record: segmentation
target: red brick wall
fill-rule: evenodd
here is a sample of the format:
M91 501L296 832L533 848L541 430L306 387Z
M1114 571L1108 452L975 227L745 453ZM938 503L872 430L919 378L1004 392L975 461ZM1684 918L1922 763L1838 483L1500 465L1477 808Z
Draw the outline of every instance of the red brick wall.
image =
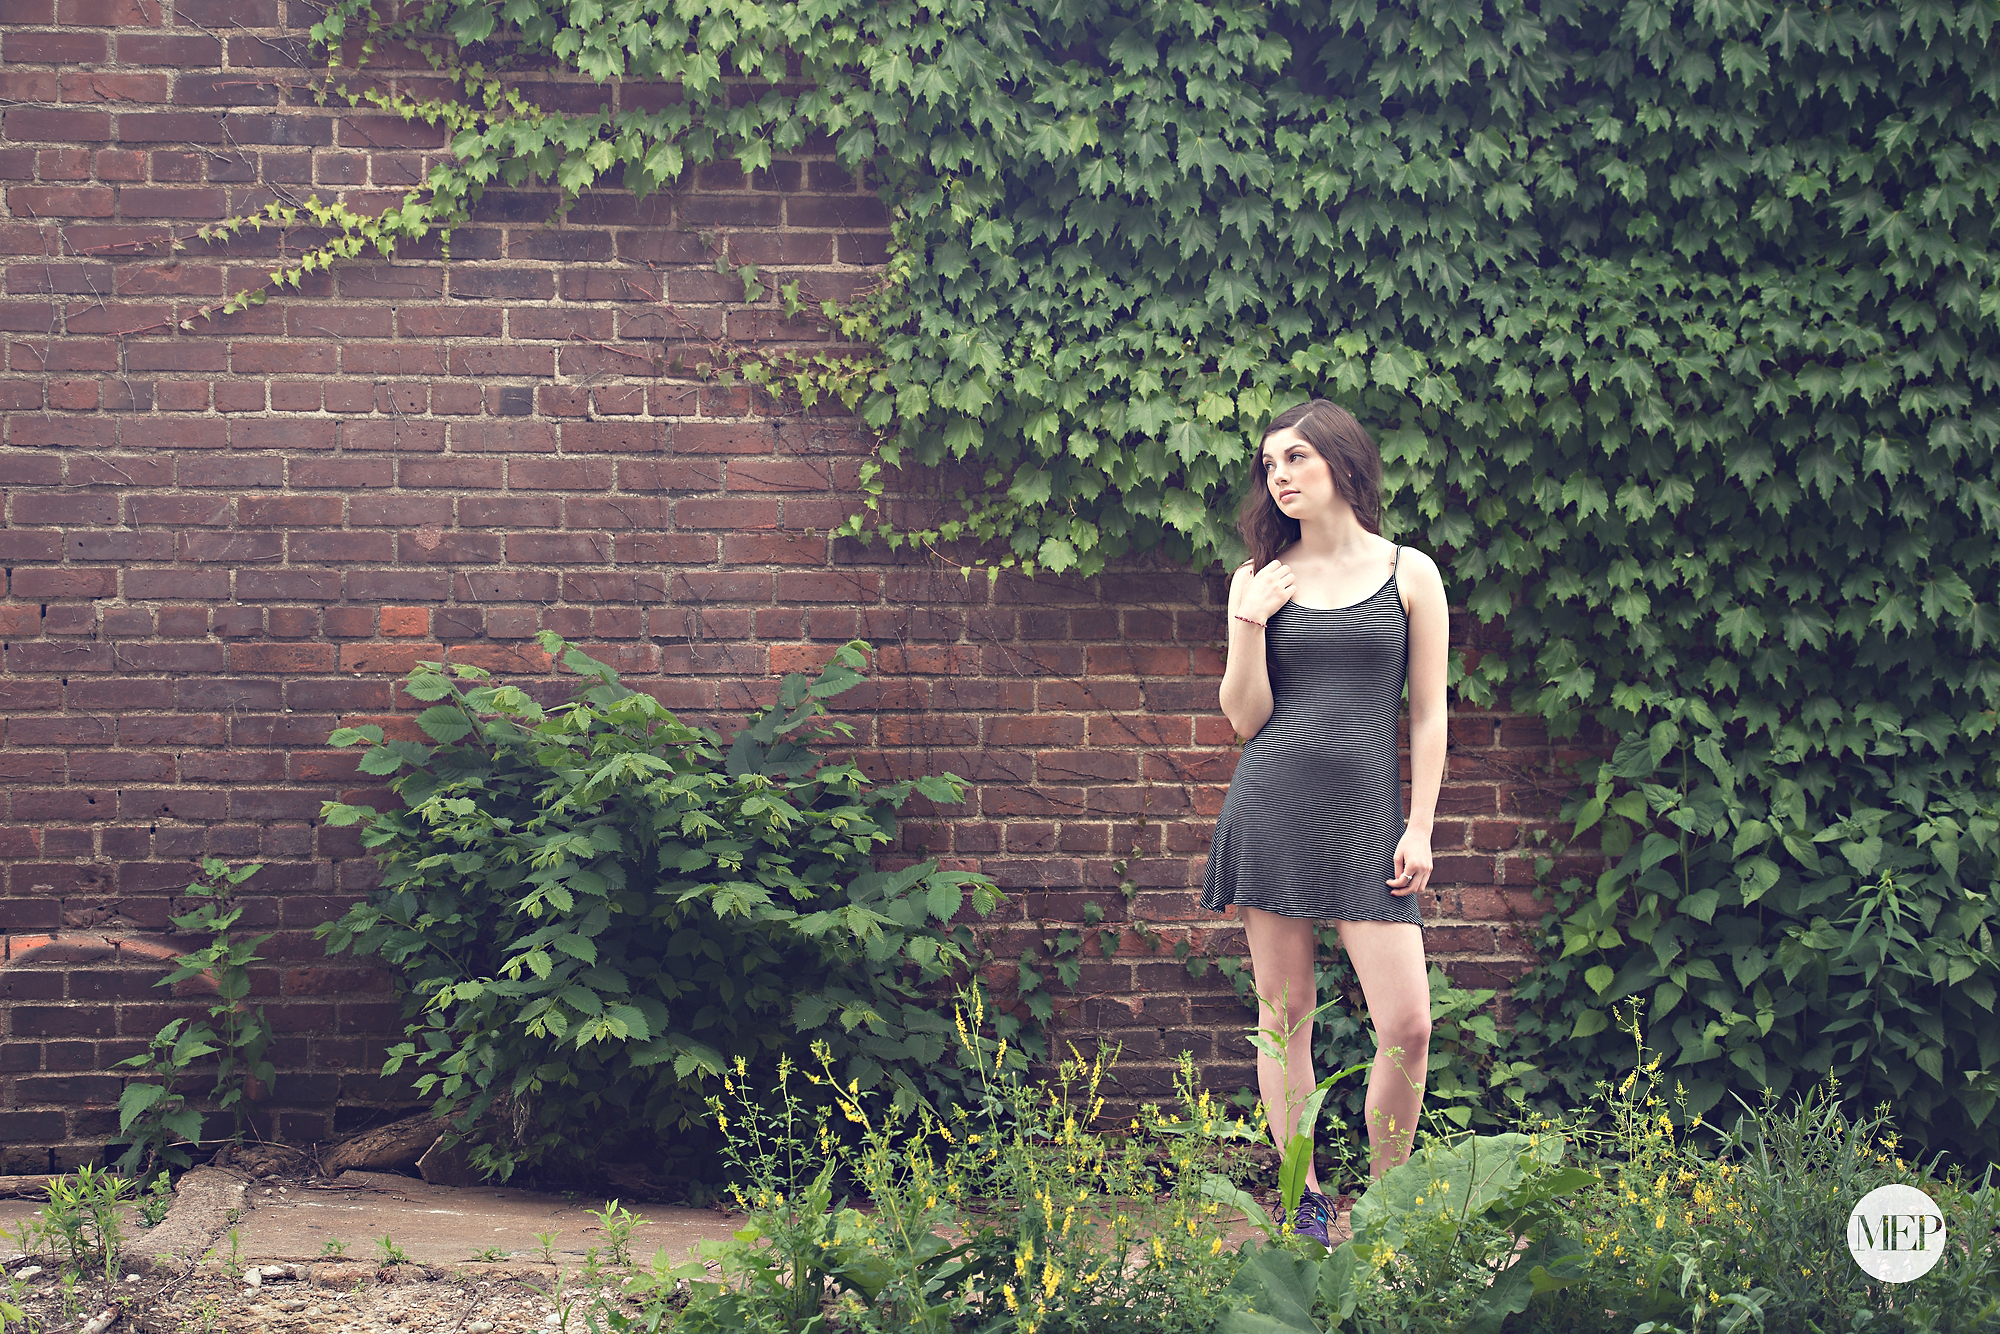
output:
M553 681L530 636L546 628L587 644L673 708L721 725L852 635L880 644L879 681L841 701L878 769L952 769L974 781L964 809L911 823L909 844L981 867L1014 893L1000 951L1103 903L1110 927L1127 918L1113 859L1130 854L1136 915L1161 926L1168 948L1156 956L1129 932L1111 962L1091 946L1070 1030L1108 1029L1127 1041L1129 1089L1154 1088L1174 1051L1191 1049L1223 1089L1247 1082L1244 1012L1213 972L1197 983L1169 952L1183 936L1210 954L1239 948L1228 922L1199 912L1194 888L1234 755L1214 698L1221 661L1221 579L1135 564L1095 579L962 577L950 564L832 540L870 441L845 419L776 407L670 368L711 356L715 345L825 344L829 333L716 273L717 250L821 297L848 297L883 254L883 207L817 148L749 179L724 166L641 204L614 193L587 198L557 227L546 192L493 193L453 242L309 280L304 291L222 319L196 311L261 278L282 244L269 234L221 247L189 238L196 227L277 199L342 196L356 207L397 197L437 155L438 135L396 118L314 105L303 33L315 11L281 0L0 0L4 412L0 715L0 1172L74 1162L110 1135L119 1080L105 1071L188 1006L151 987L170 901L202 855L263 862L244 925L276 931L259 987L281 1036L271 1131L318 1140L406 1096L376 1074L397 1015L382 974L325 961L309 932L372 883L353 834L319 824L320 801L353 788L352 755L321 744L333 726L407 707L393 683L414 659L443 656ZM1521 967L1509 909L1528 911L1522 829L1549 812L1561 785L1534 721L1461 710L1441 809L1438 888L1425 902L1431 947L1463 981L1503 980ZM598 104L603 90L549 85L543 95Z

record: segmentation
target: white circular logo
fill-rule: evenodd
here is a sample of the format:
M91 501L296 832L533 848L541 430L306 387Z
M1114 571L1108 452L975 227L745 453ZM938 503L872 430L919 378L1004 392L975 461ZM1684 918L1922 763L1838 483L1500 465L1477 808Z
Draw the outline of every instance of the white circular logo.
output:
M1908 1282L1924 1275L1941 1259L1947 1234L1942 1212L1928 1195L1916 1187L1901 1184L1882 1186L1865 1195L1850 1213L1846 1242L1857 1264L1872 1277L1887 1282Z

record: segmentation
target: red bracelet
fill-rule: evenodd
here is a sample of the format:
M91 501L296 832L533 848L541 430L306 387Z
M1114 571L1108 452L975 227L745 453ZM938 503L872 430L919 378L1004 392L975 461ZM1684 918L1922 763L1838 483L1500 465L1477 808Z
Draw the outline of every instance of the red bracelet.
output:
M1261 628L1265 628L1266 622L1256 620L1240 614L1234 614L1234 619L1240 620Z

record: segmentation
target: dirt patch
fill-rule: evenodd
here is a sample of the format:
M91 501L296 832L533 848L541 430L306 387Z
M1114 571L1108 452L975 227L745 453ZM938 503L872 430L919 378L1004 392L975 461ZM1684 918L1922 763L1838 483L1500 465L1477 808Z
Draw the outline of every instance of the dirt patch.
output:
M559 1291L551 1281L508 1266L466 1266L445 1270L409 1265L384 1267L339 1263L305 1266L258 1266L257 1287L245 1282L250 1270L235 1274L215 1262L172 1273L157 1271L105 1285L100 1274L66 1289L52 1268L21 1283L19 1301L44 1330L72 1329L109 1308L118 1311L106 1334L216 1334L220 1331L274 1331L278 1334L542 1334L562 1328L563 1307L569 1308L568 1330L583 1330L583 1312L600 1291L569 1284ZM601 1291L606 1300L618 1300L610 1288ZM35 1267L17 1264L15 1272Z

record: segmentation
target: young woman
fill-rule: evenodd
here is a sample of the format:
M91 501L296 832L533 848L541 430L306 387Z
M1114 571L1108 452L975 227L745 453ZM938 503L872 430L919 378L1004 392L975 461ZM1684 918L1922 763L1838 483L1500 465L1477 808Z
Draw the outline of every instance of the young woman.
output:
M1430 557L1380 536L1381 462L1377 446L1351 414L1329 401L1315 400L1276 416L1263 439L1239 522L1251 557L1234 575L1229 598L1229 648L1220 706L1245 744L1214 835L1201 902L1212 911L1233 906L1244 925L1264 1029L1281 1036L1285 1063L1258 1055L1259 1087L1280 1149L1295 1132L1301 1106L1316 1083L1311 1054L1316 921L1333 920L1360 982L1378 1043L1365 1100L1373 1176L1408 1157L1421 1103L1431 1027L1418 897L1433 870L1430 836L1446 751L1447 602L1439 571ZM1333 1210L1311 1169L1294 1226L1325 1243ZM1407 821L1402 817L1397 746L1399 705L1408 685L1412 793Z

